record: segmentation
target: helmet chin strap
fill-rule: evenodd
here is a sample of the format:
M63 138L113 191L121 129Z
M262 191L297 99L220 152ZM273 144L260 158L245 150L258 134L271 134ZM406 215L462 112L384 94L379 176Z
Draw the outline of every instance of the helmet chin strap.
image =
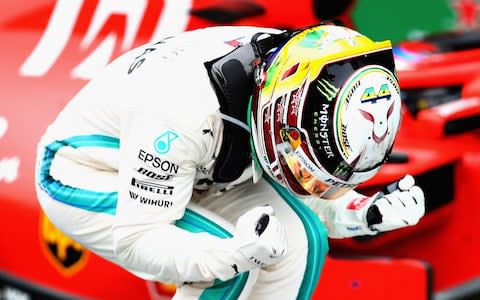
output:
M258 49L251 42L234 49L229 53L212 61L206 62L205 64L210 80L218 99L220 108L218 114L224 121L223 124L222 145L217 155L214 169L212 177L215 182L232 182L239 178L243 172L252 163L252 156L249 142L251 134L251 130L247 123L249 100L253 91L255 86L254 75L254 69L258 60L256 55Z
M255 71L269 51L276 48L289 37L289 32L285 31L278 34L260 33L255 34L250 43L238 47L226 55L205 63L210 80L218 99L220 108L218 114L224 120L223 135L223 141L217 157L212 178L217 182L231 182L239 178L245 169L252 161L252 155L249 142L251 135L251 130L247 123L249 100L256 84Z

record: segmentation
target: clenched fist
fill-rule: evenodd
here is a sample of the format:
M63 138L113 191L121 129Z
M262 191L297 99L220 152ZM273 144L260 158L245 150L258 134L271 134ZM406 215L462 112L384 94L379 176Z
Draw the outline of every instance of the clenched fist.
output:
M237 250L246 261L254 268L273 264L281 260L287 254L287 241L285 229L280 222L274 215L274 209L270 206L264 206L260 207L256 207L248 211L239 218L236 225L236 232L233 238L237 247Z
M406 175L404 178L386 187L383 191L378 194L367 212L367 220L368 224L372 229L383 232L407 226L415 225L425 213L425 199L424 194L421 188L415 185L414 178L410 175Z

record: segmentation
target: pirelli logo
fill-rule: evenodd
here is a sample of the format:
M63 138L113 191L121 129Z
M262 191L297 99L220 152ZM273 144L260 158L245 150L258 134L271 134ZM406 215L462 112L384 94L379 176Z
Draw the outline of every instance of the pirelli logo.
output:
M154 193L164 195L172 195L173 193L174 188L175 187L162 184L159 184L145 181L139 180L135 178L132 178L131 183L131 185L142 190L148 191Z

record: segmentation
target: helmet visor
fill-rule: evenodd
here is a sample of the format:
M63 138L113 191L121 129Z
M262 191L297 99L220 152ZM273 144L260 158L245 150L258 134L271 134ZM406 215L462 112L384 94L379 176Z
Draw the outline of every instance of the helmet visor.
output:
M323 170L316 165L305 152L301 144L303 143L299 129L292 127L283 127L280 131L283 142L277 145L277 150L280 155L280 163L289 188L293 192L298 196L303 196L310 195L318 197L324 197L346 191L352 189L354 185L339 182L338 179L334 179Z

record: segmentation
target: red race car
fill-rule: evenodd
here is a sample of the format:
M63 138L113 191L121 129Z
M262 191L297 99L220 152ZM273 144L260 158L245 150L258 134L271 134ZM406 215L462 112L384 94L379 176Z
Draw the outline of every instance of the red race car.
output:
M320 6L322 1L296 1L295 10L268 0L183 1L34 0L27 3L3 3L0 7L0 38L4 48L1 56L0 155L0 224L2 231L0 242L0 299L66 299L73 298L116 299L170 299L175 286L144 281L94 255L61 233L40 210L33 186L35 148L40 135L66 103L98 70L124 51L164 35L206 26L222 24L252 25L288 28L306 26L347 10L352 1L338 1L334 7ZM444 53L432 47L428 56L425 49L415 50L423 58L409 64L409 69L399 73L405 93L404 122L397 145L389 163L379 175L362 187L365 192L372 193L407 172L415 175L427 194L427 215L418 226L369 238L331 240L331 250L314 299L430 299L435 295L450 295L460 285L473 281L480 273L479 260L474 257L480 243L473 235L479 221L473 215L480 190L475 184L479 178L480 150L478 127L479 100L473 72L460 78L460 67L455 73L433 80L435 62L425 63L432 57L446 58L455 53ZM457 63L470 60L460 53ZM456 69L454 60L444 65Z
M382 234L378 236L331 241L331 254L349 254L383 256L402 258L406 257L426 262L430 267L432 278L431 288L435 297L441 299L480 299L480 261L477 252L480 247L480 240L476 235L480 221L476 213L480 206L478 199L480 195L480 103L480 31L451 32L432 35L420 41L410 41L399 44L394 48L404 103L403 122L395 147L389 162L376 177L360 187L367 193L372 193L389 182L399 178L406 172L415 175L417 183L424 189L426 196L426 215L417 226Z

